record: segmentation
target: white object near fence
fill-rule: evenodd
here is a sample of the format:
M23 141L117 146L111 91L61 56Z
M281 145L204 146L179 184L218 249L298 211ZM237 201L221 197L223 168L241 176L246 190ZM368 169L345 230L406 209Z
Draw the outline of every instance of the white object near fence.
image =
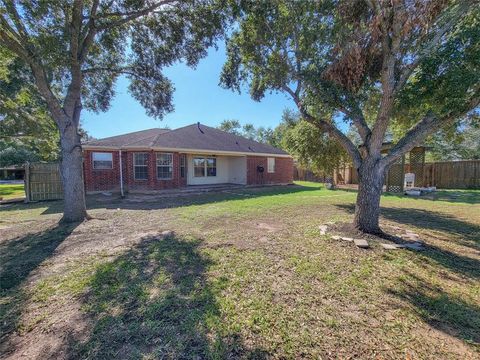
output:
M406 189L414 187L415 181L415 174L413 173L406 173L404 179L404 189Z

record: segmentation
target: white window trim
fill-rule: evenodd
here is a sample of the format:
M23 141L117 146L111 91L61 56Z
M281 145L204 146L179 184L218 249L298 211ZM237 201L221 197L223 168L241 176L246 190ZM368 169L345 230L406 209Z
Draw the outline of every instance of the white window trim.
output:
M218 160L217 157L207 156L193 156L192 160L193 166L193 177L200 178L212 178L217 177L217 171L218 167L217 164ZM195 175L195 159L203 159L204 161L203 172L203 176L199 176ZM215 167L216 171L214 176L208 175L208 173L207 169L209 168L208 165L207 159L215 159Z
M149 153L145 152L133 152L132 155L133 159L132 164L133 162L133 176L135 181L148 181L148 162L147 165L136 165L135 162L135 155L138 154L147 154L147 157ZM135 168L136 166L141 167L146 167L147 169L147 178L145 179L137 179L136 176Z
M187 175L187 155L185 154L180 154L179 157L179 177L181 178L185 178ZM183 177L182 174L182 167L184 171L183 172Z
M173 180L174 178L174 169L173 164L174 166L174 160L173 153L159 152L155 152L156 156L155 158L156 162L155 164L156 166L157 180ZM159 178L158 175L158 167L167 167L167 166L171 168L172 169L171 173L171 177L167 178ZM171 165L161 165L159 166L157 160L158 162L158 155L170 155L171 157Z
M205 157L199 156L193 156L192 160L193 168L193 177L196 178L202 178L206 177L206 161ZM202 159L204 160L203 169L203 175L201 176L197 176L195 172L195 168L199 167L200 166L195 166L195 160L198 159Z
M103 152L95 151L91 153L92 167L93 170L101 171L102 170L109 170L113 169L113 153L109 152ZM109 154L111 157L111 167L107 168L96 168L95 165L94 154ZM98 160L96 161L101 161L99 160Z
M276 161L274 157L268 157L267 160L267 172L270 173L275 173ZM270 169L270 165L272 161L273 169Z

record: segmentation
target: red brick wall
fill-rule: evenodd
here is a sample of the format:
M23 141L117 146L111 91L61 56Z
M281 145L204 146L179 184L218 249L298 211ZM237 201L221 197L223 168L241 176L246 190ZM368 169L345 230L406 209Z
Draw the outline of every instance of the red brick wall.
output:
M125 183L128 190L159 190L177 188L186 186L186 177L182 178L180 176L180 153L173 153L173 178L168 180L161 180L157 179L156 158L156 151L138 151L148 153L149 155L147 163L149 172L147 180L135 180L134 177L133 156L134 152L125 153L126 160L125 169L126 167L125 176Z
M156 155L154 151L142 151L149 154L147 163L149 172L147 180L135 180L133 166L133 152L130 151L126 152L122 152L123 173L124 187L125 191L134 190L159 190L183 187L187 186L187 180L186 173L184 178L180 177L180 153L173 153L173 178L170 180L158 180L156 172ZM293 182L293 159L287 158L275 157L275 173L268 173L267 162L267 157L253 156L247 156L247 185L282 184ZM118 151L97 151L100 152L108 152L113 154L113 169L97 170L93 169L92 156L92 150L84 150L84 171L85 187L88 192L101 191L120 191L120 177L119 156ZM261 174L257 170L258 165L263 166L265 171Z
M185 175L184 179L180 177L180 153L173 153L173 178L170 180L161 180L157 179L156 166L156 153L153 151L138 151L148 153L148 180L135 180L133 166L133 151L123 152L122 150L123 175L124 187L125 191L134 190L158 190L185 187L187 180ZM87 191L120 191L120 172L118 151L98 151L101 152L109 152L113 154L113 169L105 170L94 170L93 168L91 150L84 150L84 172L85 186Z
M112 153L113 167L112 169L93 169L92 154L94 151L84 150L84 175L85 187L87 191L115 191L120 188L119 177L119 160L118 151L95 151L95 152Z
M267 157L255 156L247 156L247 184L250 185L273 184L284 184L293 182L293 159L291 158L275 157L275 173L268 173L267 161ZM260 173L256 170L259 165L264 167L264 172Z

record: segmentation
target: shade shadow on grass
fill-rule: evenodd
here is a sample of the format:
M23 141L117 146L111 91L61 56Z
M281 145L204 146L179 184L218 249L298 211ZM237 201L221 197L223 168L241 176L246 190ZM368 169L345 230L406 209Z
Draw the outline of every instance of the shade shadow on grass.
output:
M0 242L0 320L0 339L2 339L0 349L0 353L7 351L3 348L7 341L3 341L10 332L14 331L17 327L27 296L22 288L22 284L27 278L42 262L51 257L55 250L77 226L79 223L71 224L57 225L54 227L38 233L27 235Z
M100 208L113 209L142 210L153 210L173 208L179 208L187 206L226 202L234 200L238 200L253 199L266 196L284 195L304 192L319 191L322 187L321 185L315 186L287 185L289 186L269 186L252 188L248 187L235 188L230 191L213 191L205 193L197 192L171 195L151 193L147 194L127 193L126 198L122 199L118 194L113 194L109 196L99 194L87 196L87 209L96 209ZM24 204L15 204L5 205L1 207L2 211L16 211L27 209L46 208L41 214L52 214L61 213L63 205L63 201L45 201L41 202ZM142 197L146 197L135 202L131 200L137 198Z
M417 227L445 232L455 236L460 236L469 242L472 247L477 248L480 246L480 226L466 221L461 220L449 214L421 209L385 207L381 206L381 216L386 219L407 225L411 225ZM340 204L336 206L352 214L354 213L356 207L352 204Z
M89 285L89 290L82 300L85 311L92 326L87 339L70 338L69 343L68 358L100 358L104 359L125 358L173 358L178 359L239 358L265 358L267 354L261 349L246 349L239 334L231 333L224 327L216 299L225 285L225 279L209 280L206 275L212 260L199 252L200 240L191 238L149 236L142 239L141 243L113 261L102 265L97 269Z
M454 239L460 244L474 249L478 249L480 244L480 226L457 219L449 215L442 213L418 209L413 209L391 208L381 207L381 217L400 223L420 227L427 229L438 230L454 236L461 236L461 240ZM473 278L480 278L480 262L475 259L457 254L443 249L432 244L428 244L427 250L419 253L418 256L423 257L427 260L430 259L444 267L463 275ZM339 204L335 206L354 214L354 205Z
M412 305L415 312L424 321L434 328L454 337L455 337L477 346L480 351L480 306L470 303L459 297L445 293L442 289L428 284L425 279L421 279L408 272L409 276L402 280L401 290L388 290L387 292Z
M382 196L393 198L402 198L412 200L423 200L438 201L456 203L480 204L480 190L441 190L434 192L417 197L415 196L408 196L403 194L393 193L386 193Z

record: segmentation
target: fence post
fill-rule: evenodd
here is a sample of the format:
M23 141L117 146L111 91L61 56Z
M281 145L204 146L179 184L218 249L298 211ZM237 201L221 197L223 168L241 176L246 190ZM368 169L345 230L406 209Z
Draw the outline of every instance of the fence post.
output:
M25 165L24 188L25 186L25 203L29 203L30 201L30 163L26 161Z

